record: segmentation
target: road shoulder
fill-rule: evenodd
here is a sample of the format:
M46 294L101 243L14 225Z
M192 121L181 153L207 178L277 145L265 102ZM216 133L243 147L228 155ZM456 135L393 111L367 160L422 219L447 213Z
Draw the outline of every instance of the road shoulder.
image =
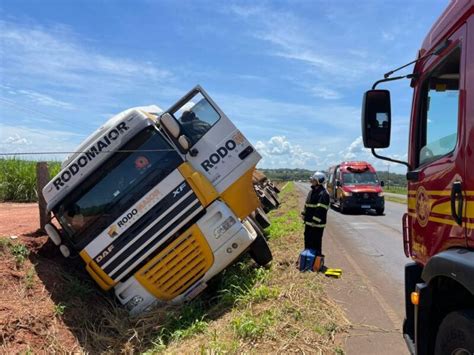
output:
M391 284L384 273L380 271L376 264L365 255L353 244L341 235L343 230L333 216L329 216L328 225L325 231L323 242L323 249L326 256L326 263L328 267L343 268L343 275L341 279L334 279L327 285L326 289L328 296L336 301L346 311L346 315L352 325L348 331L343 337L344 348L347 354L408 354L401 332L403 304L393 305L403 299L400 295L402 290L397 286ZM304 203L304 194L301 190L301 203Z

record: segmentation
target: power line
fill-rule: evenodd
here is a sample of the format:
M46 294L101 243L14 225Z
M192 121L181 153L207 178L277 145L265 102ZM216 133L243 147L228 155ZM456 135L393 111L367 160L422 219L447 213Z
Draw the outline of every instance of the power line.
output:
M91 151L61 151L39 152L14 152L0 153L0 156L7 156L30 155L40 155L61 154L82 154L89 153L96 154L105 153L109 154L114 153L122 153L145 152L167 152L176 151L173 149L152 149L148 150L104 150L99 152Z

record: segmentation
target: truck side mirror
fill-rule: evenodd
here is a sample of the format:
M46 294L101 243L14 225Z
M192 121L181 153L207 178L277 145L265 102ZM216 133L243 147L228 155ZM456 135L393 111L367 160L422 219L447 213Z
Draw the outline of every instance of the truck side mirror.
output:
M191 143L188 138L188 137L184 135L180 135L182 136L179 136L178 142L183 151L187 152L189 149L191 145Z
M391 120L391 113L390 92L387 90L369 90L364 94L362 108L362 114L361 118L363 142L366 148L387 148L390 144Z
M165 113L160 117L159 121L160 123L163 127L173 138L178 139L180 132L180 127L178 123L173 117L170 113Z
M341 181L340 180L336 180L336 185L337 187L341 187Z
M384 181L381 181L380 184L381 187L384 187L385 185Z

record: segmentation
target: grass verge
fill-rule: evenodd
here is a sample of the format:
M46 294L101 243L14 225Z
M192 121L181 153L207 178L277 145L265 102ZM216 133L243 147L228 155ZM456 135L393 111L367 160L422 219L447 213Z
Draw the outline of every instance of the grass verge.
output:
M299 194L290 182L280 194L281 207L269 214L272 224L266 231L274 258L271 266L267 268L258 267L248 256L227 269L209 285L207 291L193 301L180 306L169 306L153 310L137 318L130 317L111 295L102 293L84 272L80 260L62 259L55 248L24 254L21 247L13 248L8 240L0 239L0 253L4 266L12 265L8 271L11 277L5 287L4 303L12 305L7 324L0 324L9 337L2 340L1 351L12 352L32 351L36 352L145 353L227 353L250 352L262 353L285 352L337 352L340 347L335 341L335 334L345 331L348 323L339 307L324 294L324 284L329 281L320 274L300 273L294 265L303 244L303 226L299 215L301 207ZM32 331L26 338L20 326L27 325ZM23 263L17 267L17 256L24 258ZM15 302L11 302L11 294L15 295Z
M384 195L386 201L389 201L402 204L407 204L407 199L402 197L392 196Z
M36 162L17 159L0 159L0 201L31 202L37 201L36 180ZM49 162L50 176L53 177L60 171L60 162Z

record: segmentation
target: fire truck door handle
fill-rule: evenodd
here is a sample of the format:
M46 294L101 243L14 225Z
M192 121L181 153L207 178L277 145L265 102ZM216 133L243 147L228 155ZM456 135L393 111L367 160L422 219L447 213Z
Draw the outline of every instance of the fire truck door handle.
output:
M453 184L451 192L451 213L453 218L456 222L458 225L462 225L463 205L462 185L460 181L457 181L453 183ZM458 200L458 207L456 211L456 208L456 200Z

